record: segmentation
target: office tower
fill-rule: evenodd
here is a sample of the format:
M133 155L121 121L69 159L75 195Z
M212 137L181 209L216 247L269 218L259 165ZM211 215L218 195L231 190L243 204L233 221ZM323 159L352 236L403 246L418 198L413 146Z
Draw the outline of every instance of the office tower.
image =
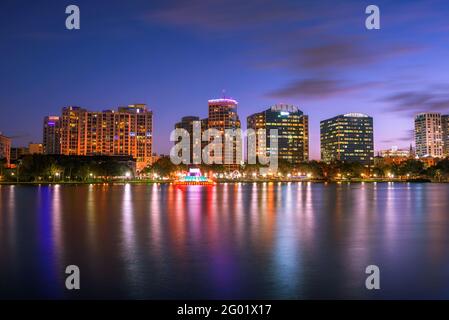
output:
M48 116L44 118L43 133L43 150L44 154L61 154L61 122L59 116Z
M153 115L146 105L142 104L135 104L118 108L118 111L112 110L107 110L100 112L93 112L77 107L67 107L63 109L61 131L61 153L67 155L104 155L115 156L130 155L136 158L137 166L137 170L141 170L151 163L152 155L152 123Z
M7 166L11 165L10 164L10 155L11 143L11 139L5 136L0 132L0 159L2 159L6 162L4 164Z
M193 152L198 149L198 145L200 149L199 158L194 159L197 161L201 160L202 141L201 137L204 127L199 117L193 116L186 116L181 119L181 121L175 124L175 129L184 129L188 133L189 137L189 155L188 160L191 165L194 161ZM198 136L194 136L194 126L199 129ZM175 143L178 143L182 140L180 136Z
M442 121L441 114L437 113L419 113L415 118L415 132L416 154L419 157L432 157L439 158L443 156L443 142Z
M237 107L238 103L236 100L225 98L220 99L213 99L208 101L208 116L207 123L208 129L217 129L222 139L223 146L222 151L222 162L227 170L233 170L238 169L242 160L242 143L241 139L237 137L233 137L229 135L225 136L225 131L231 129L236 133L236 130L241 128L241 124L237 112ZM232 138L232 146L226 150L225 145L226 137L230 142Z
M443 143L443 156L445 157L449 157L449 115L443 115L442 118L442 123Z
M308 116L303 114L303 112L293 105L278 104L262 112L251 115L247 118L247 125L248 129L253 129L257 134L260 129L265 130L266 140L261 146L257 137L256 140L256 155L262 155L273 154L278 156L278 160L285 161L296 164L304 161L308 161L309 157L309 135ZM277 148L270 145L271 135L271 130L277 130Z
M321 159L326 162L337 160L345 162L358 162L369 168L373 165L374 159L373 119L367 115L359 113L350 113L343 115L339 115L333 118L321 121L320 126L321 152Z

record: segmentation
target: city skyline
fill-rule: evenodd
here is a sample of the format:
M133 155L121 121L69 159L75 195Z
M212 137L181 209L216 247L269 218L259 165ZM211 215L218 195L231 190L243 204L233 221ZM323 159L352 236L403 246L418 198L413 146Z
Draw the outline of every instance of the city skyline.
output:
M87 118L84 121L90 129L91 125L100 126L100 123L94 124L90 118L107 113L115 114L119 116L122 112L129 113L135 113L135 108L145 108L151 115L153 119L153 111L145 104L133 104L126 106L117 106L115 112L113 109L93 110L77 106L71 106L63 107L59 115L47 115L43 117L43 126L40 139L21 145L14 144L15 137L11 137L0 131L3 136L10 139L11 143L11 149L25 149L33 145L40 145L44 154L72 154L82 155L107 154L109 153L88 151L88 146L84 145L85 152L78 151L70 152L63 151L63 145L55 147L55 141L50 141L53 145L51 151L45 151L47 145L49 144L44 141L51 139L59 139L63 142L62 125L65 111L74 108L84 113ZM417 151L417 155L423 157L432 156L430 157L445 158L449 153L449 115L442 114L437 112L429 112L425 113L417 113L414 117L413 139L410 141L409 148L413 145L416 148L428 148L433 142L434 138L433 134L428 138L420 136L426 129L421 127L419 119L430 115L433 117L438 116L438 132L437 139L441 149L438 154ZM342 117L368 117L371 121L371 128L373 128L373 117L366 114L355 112L351 112L345 114L335 115L328 119L320 120L320 140L318 143L320 154L319 158L308 158L307 151L303 161L314 160L326 161L323 157L323 136L322 126L324 122ZM208 117L204 118L189 114L181 117L181 121L176 121L173 126L175 129L180 128L187 130L191 136L192 125L193 121L198 121L201 123L202 131L208 127L214 128L208 124ZM306 150L312 147L309 142L308 115L304 115L298 107L291 105L276 104L265 110L261 110L247 117L247 121L254 120L253 117L261 115L274 108L280 110L275 110L275 114L282 113L282 108L292 108L298 111L306 117L306 125L305 138L307 142L305 145ZM375 142L375 138L370 141L374 146L370 148L374 156L394 149L407 150L406 146L391 145L382 149L375 148ZM233 101L237 107L238 101L234 99L222 97L224 98L210 99L208 101L210 114L210 103L219 103L222 101ZM164 154L155 152L152 146L152 140L158 136L154 134L151 124L151 154ZM246 129L255 129L254 125L248 123ZM239 129L240 123L238 111L234 113L236 114ZM61 132L58 132L53 129L56 125ZM371 133L374 137L375 130L371 129ZM281 124L270 123L275 127ZM205 145L204 141L201 145L202 150ZM170 141L172 149L174 141ZM81 145L77 147L79 149Z
M241 119L277 103L294 104L310 117L310 159L319 159L319 122L336 115L357 112L370 114L374 118L375 152L395 145L406 149L414 139L412 134L414 115L420 112L431 111L446 113L449 105L447 94L448 75L440 71L449 68L444 40L447 23L443 13L447 11L448 4L443 1L432 1L432 5L420 2L377 2L381 12L381 30L367 31L364 26L365 3L349 1L336 7L330 1L321 3L264 0L260 6L256 1L246 5L236 1L209 2L196 0L188 7L181 1L147 3L138 1L126 4L111 0L106 8L99 3L77 2L81 12L81 30L67 31L64 26L66 2L29 4L29 10L23 10L13 2L4 2L9 16L1 19L2 51L0 85L5 89L0 99L1 110L14 109L7 116L0 118L0 130L8 136L16 137L13 141L14 147L41 140L41 119L46 115L57 114L65 105L79 105L92 110L100 110L131 103L147 103L156 116L154 152L167 154L172 144L168 137L175 121L185 115L185 110L202 118L208 116L204 106L207 100L226 88L229 96L239 99L239 114Z

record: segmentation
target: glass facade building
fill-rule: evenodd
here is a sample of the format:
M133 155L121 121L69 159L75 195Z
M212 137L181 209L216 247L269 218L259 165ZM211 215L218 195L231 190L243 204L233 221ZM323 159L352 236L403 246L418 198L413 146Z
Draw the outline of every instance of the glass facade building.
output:
M277 155L278 160L293 163L298 163L309 160L309 131L308 116L303 114L303 112L293 105L277 104L262 112L251 115L247 119L247 129L254 129L253 133L248 132L248 137L252 134L258 135L261 129L265 132L266 137L265 141L260 141L259 137L255 138L256 146L256 152L257 156L271 154ZM276 130L277 134L277 147L271 145L271 130Z
M374 163L374 149L373 126L373 118L367 115L359 113L348 113L350 114L341 115L320 122L321 158L324 162L329 162L337 160L345 162L357 162L362 164L366 167L371 167Z

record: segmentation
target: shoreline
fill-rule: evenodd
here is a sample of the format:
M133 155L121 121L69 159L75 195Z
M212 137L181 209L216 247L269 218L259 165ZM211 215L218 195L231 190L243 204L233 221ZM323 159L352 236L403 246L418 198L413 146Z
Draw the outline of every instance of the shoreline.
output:
M265 183L305 183L338 184L361 183L433 183L440 184L449 183L449 181L440 181L442 182L427 180L395 180L387 179L365 180L361 179L347 180L343 180L339 181L335 180L292 180L280 179L278 180L224 180L216 181L216 184L234 184L243 183L247 184L254 183L260 184ZM175 181L151 180L125 180L121 181L50 181L28 182L20 182L4 181L0 182L0 186L5 185L5 186L12 185L27 185L31 186L50 185L112 185L135 184L135 185L142 184L173 184Z

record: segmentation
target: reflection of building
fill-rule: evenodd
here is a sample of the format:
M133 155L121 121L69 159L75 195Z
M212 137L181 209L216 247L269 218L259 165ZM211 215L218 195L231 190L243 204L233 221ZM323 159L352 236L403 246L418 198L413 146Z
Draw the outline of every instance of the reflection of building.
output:
M59 116L48 116L44 118L43 133L43 152L46 154L61 154L61 124Z
M415 118L415 132L416 154L419 157L435 157L439 158L443 156L443 135L441 121L441 114L437 113L420 113Z
M443 115L441 119L442 124L443 142L443 156L445 157L449 157L449 115Z
M247 119L247 125L248 129L253 129L256 133L261 129L265 130L266 138L266 142L261 145L259 143L259 139L256 138L256 155L262 155L273 154L278 156L278 159L287 161L291 163L298 163L308 160L309 152L309 143L308 116L303 114L296 106L278 104L262 112L251 115ZM270 130L277 130L278 142L277 149L270 145Z
M373 123L373 118L367 115L358 113L348 113L350 114L340 115L330 119L325 120L320 122L321 140L321 157L323 161L328 162L339 160L345 162L358 162L368 167L373 166L374 156Z
M0 133L0 159L4 159L5 161L5 165L8 166L10 165L10 155L11 143L11 139L5 136Z
M225 131L230 129L234 130L242 128L237 112L238 101L231 99L223 98L221 99L213 99L208 101L208 120L207 118L208 129L217 129L222 139L223 146L222 151L222 162L227 169L236 169L239 167L241 160L241 156L237 157L237 152L241 153L242 140L238 141L236 137L227 136L230 140L232 137L232 147L225 149L225 143L226 139Z
M143 104L138 104L125 107L119 107L118 111L108 110L101 112L91 112L78 107L68 107L64 108L62 113L61 136L61 153L65 155L108 155L112 156L125 155L130 155L137 159L137 169L140 170L150 164L152 159L152 112Z

